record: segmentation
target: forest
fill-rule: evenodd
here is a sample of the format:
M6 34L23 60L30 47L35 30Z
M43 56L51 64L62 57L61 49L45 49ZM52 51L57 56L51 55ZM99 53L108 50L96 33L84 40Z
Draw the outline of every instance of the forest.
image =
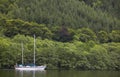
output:
M36 37L36 65L41 65L46 64L47 66L46 70L47 69L64 69L68 70L72 69L81 70L120 70L120 9L120 4L119 6L120 0L0 0L0 69L9 69L13 68L16 63L20 64L21 62L21 43L23 43L24 47L24 64L28 64L33 63L33 43L34 41L33 36L35 33Z

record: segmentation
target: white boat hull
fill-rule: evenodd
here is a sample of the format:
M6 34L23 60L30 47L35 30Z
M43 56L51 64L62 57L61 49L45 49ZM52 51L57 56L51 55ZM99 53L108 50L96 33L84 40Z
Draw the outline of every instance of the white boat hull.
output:
M44 71L46 67L47 66L36 66L34 67L15 67L16 70L20 70L23 71L21 70L28 71L37 70Z

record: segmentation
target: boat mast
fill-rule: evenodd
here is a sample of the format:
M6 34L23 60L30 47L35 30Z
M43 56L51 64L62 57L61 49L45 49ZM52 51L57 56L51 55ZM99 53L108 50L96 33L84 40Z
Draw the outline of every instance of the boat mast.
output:
M24 63L23 54L24 48L23 47L23 43L21 43L22 51L22 66Z
M36 40L35 39L35 33L34 36L34 67L35 65L35 46L36 48L35 44Z

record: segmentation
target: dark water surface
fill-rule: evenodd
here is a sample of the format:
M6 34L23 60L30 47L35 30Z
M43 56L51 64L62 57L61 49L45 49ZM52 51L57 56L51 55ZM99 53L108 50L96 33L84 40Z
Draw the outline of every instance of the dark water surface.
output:
M120 77L120 71L81 71L69 70L71 71L65 70L60 71L58 70L53 70L39 71L22 71L8 70L0 70L0 77Z

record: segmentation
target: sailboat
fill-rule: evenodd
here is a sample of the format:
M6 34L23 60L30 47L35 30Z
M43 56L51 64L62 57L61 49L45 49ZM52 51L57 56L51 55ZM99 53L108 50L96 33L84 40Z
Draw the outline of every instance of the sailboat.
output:
M46 67L46 65L36 66L35 63L35 44L36 40L35 39L35 34L34 37L34 65L32 66L28 65L24 66L24 62L23 61L24 61L23 56L23 52L24 48L23 47L23 43L21 44L22 48L22 63L21 65L15 65L15 70L23 70L27 71L36 70L44 71Z

